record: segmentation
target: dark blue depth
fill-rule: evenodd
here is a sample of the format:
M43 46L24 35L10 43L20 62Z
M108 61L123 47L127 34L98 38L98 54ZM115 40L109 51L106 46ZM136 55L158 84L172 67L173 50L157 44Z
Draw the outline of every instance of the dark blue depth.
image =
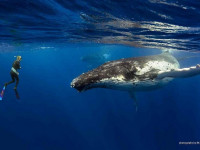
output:
M88 70L89 65L81 61L81 56L88 55L95 52L100 53L105 51L113 57L109 59L115 59L136 56L155 54L159 53L159 50L138 49L127 47L111 45L91 45L80 44L64 46L58 45L45 46L41 49L37 44L33 44L19 50L17 49L13 52L1 53L0 57L1 71L1 76L0 83L3 87L4 82L10 80L9 71L15 55L20 55L24 58L21 63L22 69L20 72L20 82L18 90L21 99L17 100L13 89L14 85L10 85L6 90L3 101L0 102L0 118L1 122L0 127L0 148L8 150L15 149L28 150L67 150L128 150L132 149L143 150L147 149L152 150L168 149L177 150L181 150L187 147L198 149L199 145L193 146L178 145L179 141L197 141L200 139L199 130L200 122L198 118L200 113L199 108L200 103L199 99L200 95L199 89L200 81L200 76L184 79L179 79L175 80L165 87L156 91L136 93L139 101L139 109L136 114L134 103L127 93L118 91L103 89L96 89L88 91L84 93L79 93L70 87L70 83L73 78ZM200 58L194 58L180 63L184 66L195 65ZM174 53L178 56L182 54Z

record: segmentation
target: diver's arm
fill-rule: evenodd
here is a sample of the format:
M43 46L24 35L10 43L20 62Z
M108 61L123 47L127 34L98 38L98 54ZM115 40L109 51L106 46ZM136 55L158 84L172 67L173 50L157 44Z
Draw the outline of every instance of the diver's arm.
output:
M20 69L21 69L20 62L19 61L15 62L17 63L17 68Z
M166 72L160 71L158 74L157 79L161 79L166 77L177 78L181 78L190 77L200 74L200 65L198 64L195 66L194 66L187 68L178 69L167 71Z

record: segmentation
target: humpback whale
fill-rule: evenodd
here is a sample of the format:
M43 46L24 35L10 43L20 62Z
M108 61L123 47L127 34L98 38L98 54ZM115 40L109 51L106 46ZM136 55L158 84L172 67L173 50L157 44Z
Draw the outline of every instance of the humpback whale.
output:
M89 89L96 88L105 88L126 91L128 91L133 99L136 101L135 97L134 92L138 91L142 91L151 90L162 87L175 78L181 78L188 77L200 74L200 65L193 66L188 68L184 68L180 69L180 65L177 59L168 52L164 52L158 55L145 56L141 57L135 57L117 60L108 62L92 70L82 74L76 78L71 82L71 87L75 88L80 92L85 91Z

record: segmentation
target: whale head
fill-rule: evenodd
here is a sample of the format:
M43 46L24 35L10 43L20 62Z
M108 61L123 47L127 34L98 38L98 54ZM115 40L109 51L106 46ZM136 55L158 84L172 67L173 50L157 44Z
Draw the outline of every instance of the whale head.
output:
M80 92L81 92L85 91L94 87L94 83L96 83L99 79L99 78L98 74L92 71L89 71L89 72L81 74L81 75L76 78L72 80L71 85L72 88L74 88Z
M82 74L76 78L71 82L71 87L74 88L80 92L85 91L89 89L96 88L111 88L111 89L120 84L123 82L125 82L133 79L134 77L134 75L133 75L136 70L132 70L135 68L133 66L131 71L131 66L127 63L126 63L121 60L118 61L116 61L108 62L102 65L97 68Z

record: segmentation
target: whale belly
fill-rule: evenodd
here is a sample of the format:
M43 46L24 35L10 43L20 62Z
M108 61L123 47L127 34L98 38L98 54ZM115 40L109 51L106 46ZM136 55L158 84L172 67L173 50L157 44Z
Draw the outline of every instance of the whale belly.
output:
M117 90L126 91L134 90L135 91L144 91L153 90L161 87L165 85L169 82L173 80L173 78L164 78L160 80L154 79L156 80L152 80L136 81L137 80L131 81L126 81L122 79L124 78L114 78L110 79L105 79L100 82L93 85L93 87L106 88Z

